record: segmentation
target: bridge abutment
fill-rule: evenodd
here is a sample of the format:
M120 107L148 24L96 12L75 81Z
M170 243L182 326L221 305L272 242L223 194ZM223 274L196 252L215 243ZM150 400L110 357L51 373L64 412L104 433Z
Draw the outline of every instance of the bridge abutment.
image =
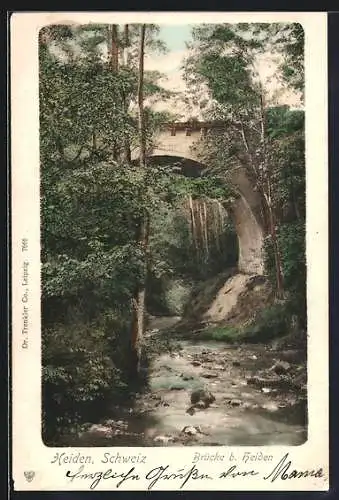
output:
M230 177L230 182L239 194L231 209L232 218L234 223L238 238L239 253L238 264L239 271L248 274L253 274L264 275L264 226L261 214L261 201L259 195L253 188L246 174L245 170L237 168Z

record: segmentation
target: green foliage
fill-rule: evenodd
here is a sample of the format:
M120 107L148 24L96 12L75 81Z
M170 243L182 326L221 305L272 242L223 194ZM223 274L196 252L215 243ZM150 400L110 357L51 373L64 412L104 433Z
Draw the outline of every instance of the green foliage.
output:
M42 270L43 298L47 301L57 297L65 302L81 300L91 314L102 311L110 304L120 308L122 304L129 304L129 300L142 275L144 265L142 252L135 239L138 218L144 207L151 209L154 202L155 191L144 190L144 179L141 171L134 167L117 166L112 164L90 165L74 170L66 171L57 183L56 178L51 192L48 184L43 185L42 207L43 233Z
M203 107L206 119L219 121L225 127L208 134L198 151L206 164L210 166L210 172L226 179L233 170L243 168L261 198L266 229L268 235L265 240L266 270L274 287L278 288L276 281L278 264L276 255L280 256L285 291L288 297L287 315L297 314L301 328L305 328L306 320L305 211L305 167L304 112L300 110L293 110L286 106L269 105L269 92L254 70L257 56L272 51L282 56L279 68L280 75L290 87L302 93L304 76L303 62L304 42L302 26L296 24L250 24L202 25L193 30L192 52L185 62L185 78L193 93L196 93L195 105L206 98L206 92L213 100L211 104ZM262 332L263 339L268 335L271 327L273 336L280 329L279 320L276 326L269 316L258 323L258 332ZM197 93L197 86L204 90ZM277 241L273 241L277 232ZM269 327L262 327L262 322Z
M288 311L277 305L263 312L250 327L241 331L232 327L219 327L205 331L206 338L231 342L250 339L267 339L285 332L292 313L305 318L304 202L305 192L303 114L283 106L266 107L261 117L263 91L252 68L255 55L267 47L265 26L242 23L237 25L201 25L194 30L196 52L187 62L185 72L198 103L206 87L214 105L206 107L206 119L220 120L227 128L207 135L200 157L211 167L201 178L177 175L181 165L151 163L144 169L129 159L140 147L137 118L133 110L137 101L139 25L129 25L129 41L125 38L122 26L117 27L120 56L118 71L114 73L107 57L109 25L67 26L47 26L39 33L40 51L40 107L42 312L43 350L44 436L48 442L66 423L99 417L102 401L119 398L131 390L130 368L132 363L130 345L132 300L146 273L148 285L147 308L150 313L182 314L193 285L234 265L237 257L236 235L228 216L223 217L217 238L208 238L208 249L194 241L188 210L183 205L184 200L213 201L226 212L238 194L228 185L227 174L235 167L248 165L251 154L259 174L253 182L262 187L269 178L273 185L272 200L277 216L277 229L285 283L290 298ZM161 75L157 72L145 72L144 94L145 98L146 149L151 149L155 132L163 121L173 121L176 117L152 110L152 103L174 96L161 86ZM281 25L274 36L287 32L286 64L300 58L300 33L292 27L288 33ZM164 51L164 45L158 37L159 27L147 25L145 51ZM150 221L149 242L146 259L145 250L140 242L140 222L146 215ZM264 125L264 139L260 128L259 114ZM128 58L121 55L128 44ZM268 249L268 272L272 270Z
M241 332L238 328L231 326L215 326L213 327L209 327L195 334L199 339L204 340L208 340L221 341L229 343L233 343L241 341Z
M175 315L179 316L183 314L185 306L188 300L191 290L191 289L184 281L176 280L170 283L165 292L165 298L168 311L170 315Z
M137 95L137 53L133 53L137 41L137 27L130 26L130 64L120 67L118 73L114 73L102 50L107 41L107 25L92 25L85 27L46 27L40 33L40 155L41 159L42 273L43 379L44 403L44 434L47 440L53 439L63 426L77 420L90 419L93 411L100 413L100 406L106 399L119 397L131 390L130 371L134 362L130 352L131 300L143 276L146 266L144 252L139 243L138 232L141 217L147 212L151 214L164 199L163 190L166 182L155 167L146 171L129 162L126 156L126 145L130 152L139 145L137 119L129 110ZM150 73L145 76L145 97L165 99L169 94L158 84L159 74ZM148 112L147 117L147 146L151 143L153 131L159 118L156 113ZM147 35L146 46L150 49L162 50L162 45L154 39L158 28L150 26Z
M210 234L208 252L199 246L198 252L192 238L189 215L183 208L181 199L174 207L167 204L159 205L157 210L152 217L152 226L150 238L150 271L148 279L149 293L147 303L148 310L153 314L172 314L179 315L184 312L189 293L195 283L217 274L226 268L235 266L237 258L237 237L230 220L226 217L222 231L216 243L214 235Z
M282 254L285 284L288 289L294 292L298 291L301 284L305 287L306 270L305 225L300 222L293 222L295 223L285 224L280 226L278 235Z
M277 106L268 108L267 113L267 130L268 136L272 139L278 139L290 136L298 132L303 131L304 127L304 114L303 110L292 110L286 105Z
M306 280L307 274L305 241L306 243L305 224L302 220L283 224L279 227L278 234L278 240L281 253L282 266L284 281L284 285L287 295L288 308L289 314L295 315L299 322L300 328L305 329L307 320L306 303ZM266 268L273 283L275 282L273 255L271 241L267 237L265 244Z
M124 343L120 337L126 335L126 327L116 315L108 312L98 320L90 322L82 321L73 309L74 317L65 322L43 327L42 343L43 379L43 396L44 438L47 442L66 425L72 422L81 422L85 418L91 418L91 407L96 403L96 413L98 417L102 410L98 404L101 400L119 398L126 388L119 358Z
M145 169L130 161L131 152L138 150L140 141L137 119L133 111L137 96L138 71L137 58L138 26L129 25L129 61L119 62L119 72L114 72L103 50L108 40L108 25L93 25L65 28L56 26L46 27L40 34L40 128L42 247L41 251L42 273L43 379L46 436L50 439L63 425L75 420L88 419L107 397L117 398L131 390L130 368L133 362L130 349L132 300L147 271L153 292L147 296L148 306L174 314L180 314L185 304L190 282L197 270L211 270L211 263L191 262L190 256L191 246L188 223L180 214L183 199L188 196L226 201L232 194L224 182L212 177L196 179L178 175L172 165L150 165ZM173 119L167 114L155 112L150 106L157 99L164 100L173 95L161 87L159 72L145 72L144 94L148 104L145 108L146 146L151 147L154 133L162 122ZM140 222L146 213L151 222L148 263L139 238ZM146 50L163 50L156 26L147 25ZM118 46L124 48L123 30L118 26Z
M132 94L137 84L136 76L133 72L126 70L117 75L112 72L108 65L91 59L80 62L66 63L60 61L40 60L40 101L41 149L43 156L49 158L51 150L59 156L64 163L70 163L78 156L91 158L94 154L105 159L109 158L112 146L112 136L114 145L122 144L125 138L132 140L136 133L136 122L126 112L122 104L122 99ZM96 137L96 144L93 144L93 133ZM76 155L71 153L70 148L76 151Z
M292 23L286 26L277 34L275 42L275 50L280 51L283 55L283 61L281 64L281 69L283 77L286 83L293 88L301 92L304 90L304 32L303 27L298 23Z
M212 98L223 104L228 104L231 102L233 106L242 106L245 98L248 104L250 100L254 98L253 91L247 66L247 62L240 55L223 56L219 54L207 54L201 63L201 75L206 78L208 85L211 90Z
M249 324L245 326L235 326L219 325L207 328L200 331L195 334L200 340L212 340L230 343L249 343L266 342L285 335L290 332L291 326L291 312L289 303L276 303L257 312Z
M305 197L306 193L305 172L305 150L304 131L298 131L286 137L273 141L270 156L270 160L272 167L272 179L275 189L273 194L276 210L281 212L281 222L292 221L296 220L305 221Z
M286 335L290 330L291 316L288 310L288 305L285 303L276 303L260 311L252 321L252 322L243 329L242 336L244 342L263 342L272 340L272 339Z
M284 279L285 285L291 297L290 302L290 307L291 311L298 319L300 328L304 331L306 330L307 320L306 289L307 274L306 259L306 234L304 222L295 222L295 223L282 225L279 232L279 239L282 252L282 262L284 273Z

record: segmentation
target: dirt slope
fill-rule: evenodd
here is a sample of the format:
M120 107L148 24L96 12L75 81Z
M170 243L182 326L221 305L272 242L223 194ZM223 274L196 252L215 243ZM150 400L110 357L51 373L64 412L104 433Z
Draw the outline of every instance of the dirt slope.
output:
M240 273L234 271L230 273L221 275L208 281L202 286L194 291L186 308L184 316L177 326L178 329L185 328L189 325L192 329L214 324L218 324L239 326L243 326L249 323L253 318L257 312L273 303L273 298L271 288L265 277L258 275L251 275Z

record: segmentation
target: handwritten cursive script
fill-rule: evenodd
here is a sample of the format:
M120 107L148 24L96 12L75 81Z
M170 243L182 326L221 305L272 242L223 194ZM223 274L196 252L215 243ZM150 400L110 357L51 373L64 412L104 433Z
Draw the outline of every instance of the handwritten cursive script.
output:
M136 472L134 466L126 472L119 473L115 472L111 469L104 471L86 472L84 464L74 472L70 470L66 471L66 476L72 482L76 480L90 480L90 489L95 489L102 480L118 480L115 485L117 489L124 483L130 480L135 481L140 481L140 476ZM151 490L159 481L169 481L178 480L180 489L190 480L211 480L212 478L207 474L199 472L196 466L194 465L188 469L182 468L172 472L167 464L166 466L159 466L149 471L144 477L149 481L148 490Z
M95 489L102 480L114 480L114 486L118 488L125 483L129 481L140 481L143 477L148 483L148 491L162 482L170 481L175 488L181 489L190 481L200 480L207 481L215 479L238 479L242 477L254 477L259 475L258 471L254 469L241 470L235 463L226 470L213 477L206 473L200 471L195 465L174 470L168 465L164 465L158 466L150 470L144 475L140 476L134 466L125 472L117 472L110 469L103 471L86 472L84 464L74 471L70 470L66 471L66 476L72 482L76 480L86 480L90 482L90 490ZM319 467L314 469L300 470L293 468L291 460L289 460L289 455L287 452L263 479L272 482L272 483L278 479L282 480L306 478L308 477L321 478L325 476L323 468ZM71 457L73 462L80 457L76 455ZM60 455L59 459L64 460L63 455Z
M88 473L84 472L84 464L74 473L69 470L66 473L66 477L70 478L71 482L78 478L83 480L88 479L92 481L90 485L90 489L95 489L101 480L116 479L120 479L115 486L118 488L127 480L141 480L138 474L133 473L135 469L134 467L130 469L127 473L117 473L112 471L112 469L107 469L104 473L103 471L91 472Z
M146 479L150 481L148 488L150 491L156 483L161 480L176 480L178 479L182 481L180 485L180 490L190 479L197 480L208 480L212 479L208 474L200 473L194 464L189 470L185 471L185 469L178 469L177 472L170 472L168 464L167 466L160 466L153 469L146 474Z
M288 461L289 454L287 452L269 474L263 477L264 480L269 480L272 482L279 478L283 480L310 477L320 478L324 477L324 473L322 468L307 470L303 470L291 469L292 465L291 461Z
M247 476L255 476L259 474L258 472L253 470L243 471L238 471L236 465L232 465L226 472L222 472L219 477L222 479L225 478L235 478Z

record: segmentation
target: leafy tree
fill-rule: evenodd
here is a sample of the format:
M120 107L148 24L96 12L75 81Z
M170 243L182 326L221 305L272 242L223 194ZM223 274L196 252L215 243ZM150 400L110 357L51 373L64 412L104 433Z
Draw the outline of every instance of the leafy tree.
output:
M110 60L103 57L102 45L107 46L108 26L75 27L49 26L40 31L40 135L41 157L42 279L44 394L47 436L60 425L77 412L84 415L87 406L108 394L116 397L129 380L132 297L144 278L144 255L138 243L138 222L141 211L151 210L159 194L155 180L156 176L148 172L146 183L152 178L152 184L145 190L145 177L143 172L129 161L126 148L139 148L138 120L130 109L137 96L138 76L132 57L130 65L118 65L113 68ZM149 87L145 86L145 94L155 95L161 89L154 83L155 75L147 75ZM151 114L145 130L145 141L150 144L155 116ZM135 30L132 26L128 34L135 37ZM67 385L70 398L64 396ZM147 37L147 46L151 45L151 37ZM121 41L117 38L116 43L119 49Z
M135 298L133 299L134 307L134 319L132 329L132 348L136 358L138 372L140 369L140 363L141 357L140 342L144 333L145 323L145 309L146 283L148 263L149 231L149 227L150 223L148 210L141 210L137 223L138 239L138 243L143 254L144 266L143 279L136 291ZM140 155L139 159L140 163L141 175L146 176L146 140L144 110L144 56L145 46L146 24L141 24L140 29L139 62L138 89L138 125L139 139Z
M274 41L272 45L272 51L282 54L282 61L280 64L280 68L284 82L290 87L298 92L303 96L304 90L304 31L302 25L298 23L291 23L277 28L277 25L273 25L269 31L269 34Z
M212 168L208 174L200 178L189 178L178 175L175 164L148 161L155 133L162 122L175 120L169 114L155 112L151 106L157 99L166 99L171 95L160 86L160 73L144 71L144 54L151 50L164 50L155 25L93 25L83 26L49 26L40 31L40 129L41 161L43 372L45 435L49 441L60 427L71 420L88 418L105 398L118 398L133 389L131 374L135 375L145 324L144 318L147 307L177 310L185 295L185 285L217 273L234 264L236 257L235 233L227 216L228 207L236 195L227 182L227 172L240 166L246 169L261 194L267 215L273 214L275 234L269 231L268 251L273 242L273 280L277 280L277 248L285 288L294 299L295 310L302 310L305 296L303 285L304 270L303 233L305 214L303 113L279 106L273 107L266 101L265 89L253 69L254 56L263 49L265 41L253 25L202 26L197 29L193 56L187 61L186 74L190 82L200 83L213 99L213 106L206 106L206 117L227 124L226 131L207 135L201 155ZM168 293L170 280L179 285ZM130 161L134 153L139 153L139 162ZM167 305L166 292L171 296Z
M284 160L278 158L277 151L278 137L282 141L287 132L291 133L300 126L300 114L296 116L285 108L270 109L268 93L265 88L265 84L256 70L256 59L258 54L266 50L265 27L261 25L226 25L205 25L197 27L193 32L194 39L190 55L186 62L186 79L189 85L195 86L200 82L207 90L212 100L212 104L205 112L207 118L219 121L226 127L226 131L209 135L200 149L200 154L204 155L207 163L219 172L229 172L239 167L244 168L248 176L261 196L267 230L270 238L274 256L277 292L281 297L283 293L283 272L277 231L278 221L278 208L274 184L279 167ZM274 28L279 35L288 28L280 25ZM279 141L279 148L285 147Z
M146 157L152 145L153 135L160 123L169 116L155 112L145 104L147 98L166 98L167 94L158 84L161 75L142 70L143 50L160 47L153 36L157 31L155 26L85 26L50 26L40 31L40 146L41 152L42 280L43 377L45 434L47 441L68 421L77 418L90 418L91 409L107 397L116 398L133 389L131 374L135 375L135 320L140 338L144 328L146 277L164 275L163 269L179 265L160 249L161 237L153 239L150 245L146 241L156 230L156 216L161 206L176 212L180 198L211 195L220 197L223 190L207 178L199 181L180 178L171 167L147 164ZM139 164L130 161L132 150L141 151ZM140 41L139 67L134 45ZM139 104L139 113L135 113L134 104ZM161 225L162 234L167 230ZM115 60L112 65L112 49Z

